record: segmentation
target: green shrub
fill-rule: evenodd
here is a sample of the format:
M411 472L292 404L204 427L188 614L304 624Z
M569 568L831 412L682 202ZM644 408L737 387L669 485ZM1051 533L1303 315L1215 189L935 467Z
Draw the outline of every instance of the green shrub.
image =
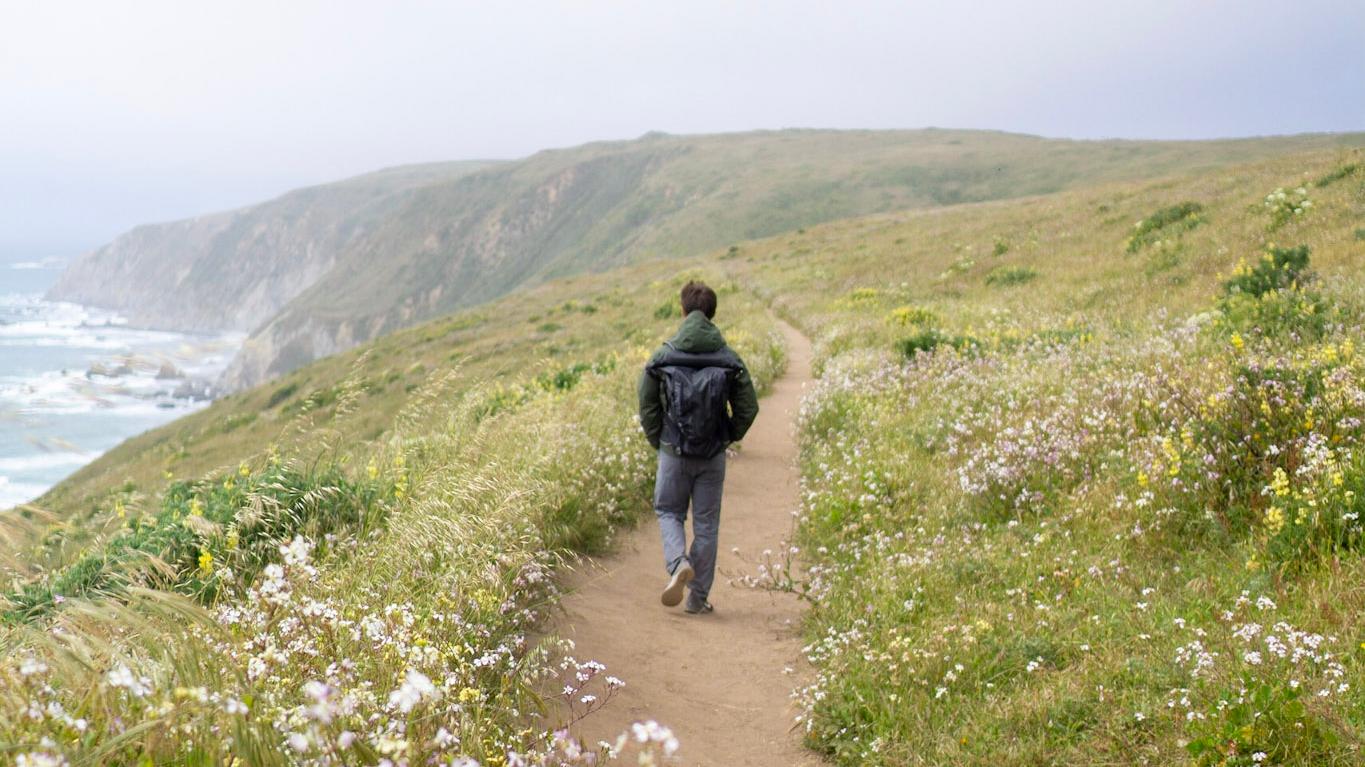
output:
M372 527L382 520L393 497L393 487L373 480L353 481L335 466L306 471L275 464L260 472L252 472L244 466L235 473L199 482L175 482L168 486L159 509L150 514L125 516L123 529L67 566L8 594L5 621L33 620L65 598L117 594L129 586L139 585L183 592L210 603L225 589L245 588L264 567L277 558L279 545L300 533L321 541L329 534Z
M941 346L946 346L959 350L975 345L975 340L967 336L947 334L933 328L927 328L915 334L901 339L896 342L895 347L902 356L912 359L921 352L931 353Z
M277 389L271 394L266 403L265 409L272 409L289 399L298 391L298 382L292 382Z
M1278 188L1265 197L1263 206L1271 217L1266 229L1273 232L1281 228L1290 221L1305 215L1311 210L1312 204L1307 191L1303 186L1288 191L1282 188Z
M1362 165L1358 163L1350 163L1339 167L1321 177L1314 182L1314 186L1318 188L1325 187L1354 174L1361 169Z
M1039 276L1039 272L1031 267L1021 266L1004 266L993 269L986 276L985 281L987 285L996 285L1005 287L1019 285L1032 281Z
M1125 247L1128 252L1134 253L1163 238L1177 236L1203 223L1203 207L1200 203L1187 201L1161 209L1135 224L1134 231L1127 240Z
M994 240L992 254L996 257L1002 256L1009 252L1011 245L1009 239L1002 236L997 236Z
M892 310L888 316L888 321L895 325L903 327L914 325L929 327L937 324L938 318L934 313L924 308L910 305L904 305Z
M1231 277L1223 283L1224 295L1244 294L1259 298L1267 293L1293 287L1307 281L1311 249L1305 245L1292 248L1270 246L1259 260L1253 265L1248 265L1245 261L1239 262Z
M225 434L252 423L256 420L257 414L253 412L244 412L230 415L220 421L218 428L219 432Z
M1330 307L1323 298L1305 287L1313 278L1309 269L1310 249L1307 245L1290 248L1271 246L1253 266L1240 261L1231 277L1223 283L1223 292L1219 302L1226 327L1236 331L1252 331L1269 336L1292 334L1307 338L1320 337L1325 330Z
M665 319L681 317L681 307L680 300L675 297L671 297L656 307L653 313L654 319Z
M1365 499L1365 455L1359 447L1365 408L1356 383L1365 373L1365 368L1350 342L1298 348L1290 355L1264 356L1246 350L1240 336L1232 336L1236 356L1229 381L1199 402L1193 394L1183 408L1188 414L1175 431L1162 437L1137 477L1141 489L1155 493L1156 508L1166 509L1175 540L1186 542L1190 534L1238 539L1254 537L1265 561L1292 569L1339 551L1360 548ZM1154 412L1138 418L1159 422L1164 416Z

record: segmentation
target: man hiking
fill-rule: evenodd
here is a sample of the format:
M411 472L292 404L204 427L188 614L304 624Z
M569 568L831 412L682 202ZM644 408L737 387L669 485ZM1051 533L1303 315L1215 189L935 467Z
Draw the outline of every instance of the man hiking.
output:
M689 590L684 610L690 614L709 613L713 609L707 598L714 579L727 446L742 439L758 414L757 396L744 362L729 347L712 321L717 307L717 293L703 283L690 281L680 290L684 320L676 335L651 357L639 382L639 413L642 427L651 445L659 451L654 502L662 539L665 567L670 577L661 599L664 606L675 607ZM685 524L690 502L693 515L693 541L689 551L686 545Z

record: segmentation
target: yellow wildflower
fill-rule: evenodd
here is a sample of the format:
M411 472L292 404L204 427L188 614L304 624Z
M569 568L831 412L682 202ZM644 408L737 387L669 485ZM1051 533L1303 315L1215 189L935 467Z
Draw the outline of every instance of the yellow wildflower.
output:
M1265 513L1265 522L1267 530L1271 536L1278 534L1283 528L1285 522L1285 518L1282 510L1278 507L1272 505Z
M200 573L205 576L211 575L213 571L213 563L214 559L211 553L206 549L202 549L198 558L198 564Z
M1289 491L1289 481L1286 473L1282 467L1277 467L1274 472L1271 484L1271 489L1276 496L1283 497L1288 495Z

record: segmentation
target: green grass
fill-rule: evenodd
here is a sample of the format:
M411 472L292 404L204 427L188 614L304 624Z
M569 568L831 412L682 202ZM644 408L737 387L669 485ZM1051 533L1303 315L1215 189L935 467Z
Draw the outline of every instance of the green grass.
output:
M807 654L814 672L800 692L808 743L840 764L1252 764L1255 752L1274 764L1356 764L1365 748L1365 631L1360 486L1365 457L1362 297L1356 229L1365 193L1348 183L1315 187L1311 215L1294 215L1269 234L1265 194L1341 167L1340 155L1317 153L1149 184L1116 185L1028 200L851 220L749 244L726 268L815 337L821 381L803 405L801 444L805 499L795 539L806 569L781 569L770 583L808 597ZM1154 270L1130 254L1133 220L1153 221L1144 249L1177 235L1179 258ZM1017 233L1000 266L971 254L992 252L1001 232ZM1044 276L1001 290L1002 276L1025 264ZM1266 636L1301 652L1275 655Z
M31 749L46 735L93 762L209 761L233 749L260 763L285 763L284 732L302 737L310 758L357 731L356 760L374 761L401 736L418 757L448 754L435 744L438 723L451 722L462 752L492 762L504 748L546 750L542 692L586 674L574 694L608 695L598 671L555 664L566 649L529 639L555 598L554 564L569 553L604 551L648 503L650 464L633 420L634 376L653 345L677 323L671 297L682 280L700 274L721 287L722 326L763 382L783 365L767 309L801 326L815 339L818 381L803 403L799 434L804 498L793 541L783 542L769 584L805 596L808 674L796 692L807 742L838 764L1360 764L1365 740L1365 560L1359 521L1365 492L1365 285L1357 275L1365 189L1347 182L1313 187L1312 205L1286 217L1266 196L1332 174L1358 157L1319 150L1148 182L1113 183L1040 196L842 220L723 248L702 259L655 262L548 283L327 358L120 446L42 499L55 518L15 519L14 617L1 667L0 728ZM82 733L59 717L30 718L30 700L51 701L94 724ZM1140 254L1129 252L1134 220L1164 219ZM312 487L335 488L335 500L311 505L290 501ZM266 534L228 547L230 529L264 522ZM821 187L830 207L872 181ZM971 178L935 192L943 199L968 199ZM205 617L188 597L211 601L218 618ZM243 488L279 504L241 503ZM413 670L442 691L431 697ZM799 199L774 197L778 212Z
M636 377L652 349L676 327L676 317L647 318L690 277L709 278L721 294L720 324L762 388L783 367L783 348L765 307L714 271L657 262L618 273L634 293L583 278L561 282L478 309L397 334L351 354L310 365L289 379L218 401L204 411L128 443L43 499L57 515L49 525L35 514L30 538L13 521L3 530L25 548L11 576L0 638L12 652L0 664L0 730L10 751L58 752L94 763L202 763L250 753L254 764L320 762L355 733L347 753L371 763L400 742L414 760L467 755L495 764L511 750L530 755L560 750L551 736L557 721L545 693L571 684L582 695L610 696L614 687L598 669L565 662L568 649L538 634L557 594L553 575L563 557L609 550L616 532L649 506L653 457L634 420ZM550 339L524 333L528 318L547 309L564 318L565 331ZM60 715L29 716L31 701Z

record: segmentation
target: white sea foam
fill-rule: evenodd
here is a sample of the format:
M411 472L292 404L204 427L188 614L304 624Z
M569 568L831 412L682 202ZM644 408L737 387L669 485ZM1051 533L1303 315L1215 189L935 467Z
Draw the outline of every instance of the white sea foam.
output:
M30 483L18 483L11 481L9 477L0 475L0 510L7 509L31 501L39 496L48 489L47 486Z
M79 467L93 458L89 453L79 452L61 452L59 453L40 453L33 455L4 458L0 458L0 476L45 469Z
M39 294L19 295L0 295L0 456L0 509L33 499L69 473L126 438L208 404L174 396L188 380L211 381L226 367L245 335L202 336L132 328L117 313L66 303L44 301Z

